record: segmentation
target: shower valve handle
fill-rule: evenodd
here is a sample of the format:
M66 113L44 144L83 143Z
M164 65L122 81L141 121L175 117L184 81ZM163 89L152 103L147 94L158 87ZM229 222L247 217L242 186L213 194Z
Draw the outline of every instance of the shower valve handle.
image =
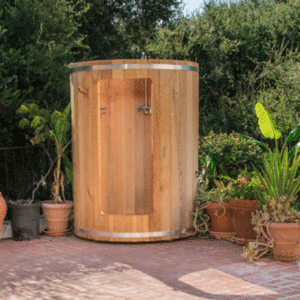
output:
M147 114L151 114L151 106L140 106L138 109L138 111L144 110L144 113Z

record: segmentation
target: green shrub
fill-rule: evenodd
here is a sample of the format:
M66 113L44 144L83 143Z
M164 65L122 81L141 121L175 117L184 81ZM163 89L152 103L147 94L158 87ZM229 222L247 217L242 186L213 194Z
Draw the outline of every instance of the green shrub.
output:
M209 136L201 137L199 139L199 171L201 171L208 167L206 163L207 156L211 157L215 167L215 179L220 180L222 176L227 176L233 179L237 179L239 172L246 169L250 172L254 171L251 165L252 164L259 169L263 164L263 155L264 149L250 140L243 139L239 133L232 132L232 133L228 135L224 133L216 134L211 130ZM211 171L206 173L206 178L210 179L209 189L216 187L213 180L214 175Z

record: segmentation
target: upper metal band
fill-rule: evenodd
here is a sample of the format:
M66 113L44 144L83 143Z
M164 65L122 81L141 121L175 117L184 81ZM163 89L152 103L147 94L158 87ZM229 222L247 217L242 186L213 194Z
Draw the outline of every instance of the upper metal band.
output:
M114 65L91 65L87 66L75 67L74 68L70 67L70 71L71 73L80 71L99 70L103 70L124 69L147 69L168 70L179 70L194 71L198 72L198 67L182 65L157 64L118 64Z
M76 232L80 233L90 235L106 237L121 238L140 238L155 237L168 236L172 236L182 234L189 234L189 232L193 229L192 227L185 229L181 229L169 231L157 232L153 232L133 233L120 233L108 232L94 231L82 229L75 226L75 234Z

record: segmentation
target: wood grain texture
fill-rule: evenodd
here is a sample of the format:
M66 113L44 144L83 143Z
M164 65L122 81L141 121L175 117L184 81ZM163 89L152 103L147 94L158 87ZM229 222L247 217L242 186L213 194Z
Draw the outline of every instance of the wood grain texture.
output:
M177 233L192 226L192 207L197 195L197 185L195 172L198 167L198 115L199 91L198 72L181 70L137 69L113 69L111 70L94 70L73 72L70 77L71 89L74 181L74 207L76 234L84 238L106 241L134 242L168 240L185 237L189 233ZM94 65L130 64L161 64L199 66L194 62L171 60L112 60L74 63L70 68ZM146 114L138 108L145 105L145 98L152 109L152 114ZM158 232L158 236L134 236L135 233L143 234ZM164 235L159 233L170 231L172 233Z

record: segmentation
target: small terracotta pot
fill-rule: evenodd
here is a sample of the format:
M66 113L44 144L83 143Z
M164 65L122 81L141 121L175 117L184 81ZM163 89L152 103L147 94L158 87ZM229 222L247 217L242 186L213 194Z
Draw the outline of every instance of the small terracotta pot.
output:
M232 210L233 221L236 234L237 242L241 241L245 241L245 244L247 244L246 241L253 241L256 239L257 235L254 229L254 225L251 224L252 218L252 212L255 213L259 206L259 202L255 200L244 200L229 198L229 204Z
M298 244L298 240L300 240L300 227L298 223L278 223L272 222L269 227L269 231L274 240L274 246L273 251L274 259L282 261L292 261L297 260L299 255L300 249Z
M224 213L224 209L220 204L216 203L212 203L206 208L209 216L212 229L210 232L211 235L216 237L219 238L230 238L234 236L234 228L232 218L232 212L230 207L228 203L222 203L225 208L225 215ZM216 211L217 207L218 209L217 215L215 215Z
M0 232L3 225L6 215L8 210L6 202L3 197L1 191L0 194Z
M42 204L43 214L45 218L47 230L47 235L56 236L61 236L65 234L68 230L67 229L70 216L73 205L73 201L65 201L65 203L62 203L54 204L53 201L44 201Z

